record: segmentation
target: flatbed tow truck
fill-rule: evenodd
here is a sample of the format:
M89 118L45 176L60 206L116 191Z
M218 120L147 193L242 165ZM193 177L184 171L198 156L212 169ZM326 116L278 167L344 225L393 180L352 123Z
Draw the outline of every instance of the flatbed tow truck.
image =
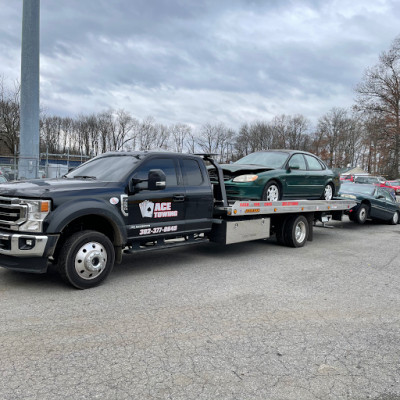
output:
M91 288L98 285L109 275L115 262L121 262L122 255L211 241L224 245L267 238L275 234L279 243L292 247L301 247L313 239L313 228L315 221L341 220L343 213L356 205L354 200L295 200L270 202L264 201L228 201L221 168L209 155L197 155L148 151L142 152L112 152L101 155L83 164L60 179L36 180L0 184L0 266L22 272L45 273L50 263L54 264L64 280L79 289ZM211 163L217 172L218 182L211 185L206 163Z

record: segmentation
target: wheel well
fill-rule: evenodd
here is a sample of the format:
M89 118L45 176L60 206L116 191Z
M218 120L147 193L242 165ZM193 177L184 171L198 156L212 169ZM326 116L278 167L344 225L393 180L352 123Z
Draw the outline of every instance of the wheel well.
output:
M279 189L279 193L281 199L282 198L283 192L282 186L281 182L277 179L275 178L271 178L273 179L268 180L264 186L262 190L262 195L261 193L262 198L264 198L264 194L267 187L270 183L276 183Z
M74 220L70 222L62 229L60 237L57 243L55 251L53 256L56 260L60 251L60 250L68 237L77 232L87 230L93 230L101 233L108 237L112 243L116 246L120 246L122 245L120 236L117 231L115 225L107 219L101 216L97 215L85 215Z
M273 182L277 184L282 195L282 184L279 179L275 178L273 178L268 181L267 182L264 187L264 190L270 183L274 183Z

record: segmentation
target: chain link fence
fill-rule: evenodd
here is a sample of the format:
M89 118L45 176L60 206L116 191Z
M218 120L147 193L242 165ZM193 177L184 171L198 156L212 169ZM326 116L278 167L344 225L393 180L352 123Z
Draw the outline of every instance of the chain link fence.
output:
M91 158L91 157L82 155L56 154L41 153L39 164L36 159L31 163L30 167L36 174L37 178L41 179L48 178L57 178L62 176L72 169ZM24 174L19 172L19 155L0 155L0 183L16 180L24 179Z

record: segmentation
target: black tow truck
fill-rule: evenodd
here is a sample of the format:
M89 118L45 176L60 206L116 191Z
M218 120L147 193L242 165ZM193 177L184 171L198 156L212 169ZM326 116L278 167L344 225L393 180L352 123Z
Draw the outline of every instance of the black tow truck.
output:
M120 263L124 253L134 253L210 241L226 244L268 238L275 233L279 243L293 247L300 247L313 237L313 223L317 220L325 222L331 218L340 220L344 211L352 208L356 203L351 200L300 200L268 202L264 201L238 201L231 203L227 200L222 171L210 155L196 155L149 151L145 152L110 152L96 157L80 166L59 179L33 180L0 184L0 266L21 272L46 273L49 264L54 264L63 278L77 288L83 289L96 286L106 278L111 271L115 262ZM217 182L210 183L207 165L216 170Z

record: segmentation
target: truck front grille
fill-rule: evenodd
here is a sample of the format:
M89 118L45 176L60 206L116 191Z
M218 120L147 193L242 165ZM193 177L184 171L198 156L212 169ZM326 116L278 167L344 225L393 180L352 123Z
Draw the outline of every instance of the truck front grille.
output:
M21 204L21 200L17 198L0 197L0 229L18 230L18 226L26 221L27 206Z

